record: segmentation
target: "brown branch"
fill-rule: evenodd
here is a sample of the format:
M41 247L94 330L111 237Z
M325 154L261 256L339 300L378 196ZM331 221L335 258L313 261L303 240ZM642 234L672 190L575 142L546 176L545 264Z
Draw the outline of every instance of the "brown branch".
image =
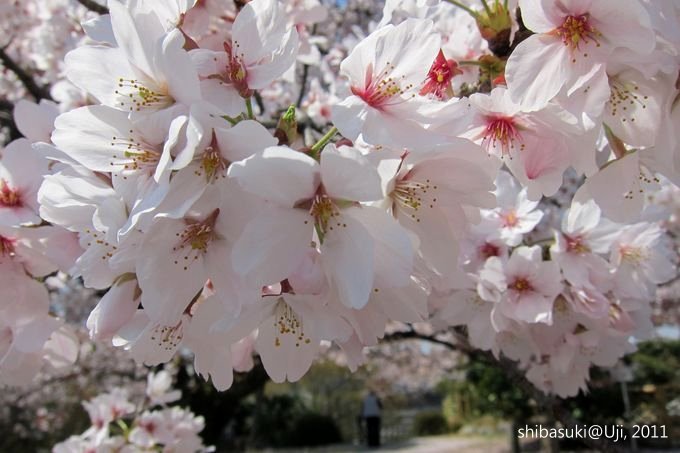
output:
M515 34L514 39L510 47L511 52L523 41L534 33L527 29L523 22L521 11L522 10L518 7L516 11L516 18L519 28Z
M453 351L470 352L472 349L466 344L455 343L435 337L437 336L422 334L412 329L407 331L398 331L387 334L383 337L382 341L386 342L401 341L401 340L416 339L427 341L436 344L442 345Z
M265 105L262 98L261 94L257 91L255 91L253 95L253 96L260 111L260 115L264 115L266 111L265 109Z
M103 15L109 13L108 8L100 4L93 0L77 0L80 4L89 10L97 13Z
M6 53L6 47L0 48L0 61L5 68L14 73L24 86L29 93L37 100L44 99L52 99L47 88L39 86L35 81L32 76L28 73Z
M7 128L9 132L9 142L10 142L21 137L21 134L16 126L13 116L14 104L11 102L4 99L0 99L0 127Z
M303 66L302 79L300 85L300 91L297 99L295 104L297 108L301 107L304 97L306 93L307 84L309 73L310 68L308 64L304 64ZM311 30L311 35L315 35L317 28L317 24L314 24Z
M442 345L453 351L457 351L469 353L473 351L491 365L500 367L511 380L516 385L526 394L530 396L545 412L550 414L566 428L575 428L579 423L565 406L563 400L550 395L546 395L532 384L518 367L516 363L504 357L496 359L491 352L487 351L476 350L471 346L462 332L451 329L446 333L454 336L456 343L441 339L434 335L426 335L412 329L408 331L400 331L388 334L384 337L383 341L396 341L408 339L418 339ZM586 438L581 440L589 447L597 451L614 453L624 451L619 447L605 438L597 439Z
M300 91L297 99L295 104L297 108L301 107L304 97L306 93L306 88L309 71L309 65L305 64L303 66L301 83L300 84Z

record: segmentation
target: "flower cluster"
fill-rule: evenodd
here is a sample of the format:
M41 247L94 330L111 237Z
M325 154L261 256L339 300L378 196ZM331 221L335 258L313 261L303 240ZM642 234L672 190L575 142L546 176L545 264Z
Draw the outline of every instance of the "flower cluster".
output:
M69 326L49 314L49 297L47 288L34 279L51 274L74 259L79 253L75 239L69 232L57 226L43 225L38 210L37 194L44 174L48 172L48 161L32 149L28 138L13 141L0 152L0 301L0 384L19 385L29 382L44 365L60 368L75 362L78 351L78 342ZM39 117L29 122L29 112L33 107L26 101L17 106L16 120L26 137L39 140L50 135L51 125L44 131ZM51 104L45 104L42 108L51 109Z
M167 370L148 374L146 397L142 404L136 405L130 401L127 391L121 388L115 388L109 392L98 395L82 403L90 418L91 427L79 435L74 435L53 447L53 453L76 453L86 451L105 451L128 452L151 451L178 452L200 452L213 451L203 445L199 433L204 429L204 419L179 406L166 406L182 397L178 390L171 390L172 376Z
M527 188L522 189L510 175L502 171L497 181L499 208L483 212L483 221L473 227L473 233L463 244L460 263L474 278L468 288L443 293L433 303L437 311L434 320L441 325L466 325L471 345L519 361L527 371L527 376L538 388L563 396L572 396L585 387L591 365L612 367L623 354L635 349L629 338L645 339L652 334L649 302L654 299L657 285L668 281L675 276L674 257L657 222L650 219L629 225L617 224L605 218L592 200L584 204L574 203L557 226L545 221L543 239L533 240L531 234L547 213L527 198Z
M661 185L680 181L677 80L680 63L680 7L653 0L600 1L530 0L495 2L480 12L461 2L387 0L382 19L366 37L325 40L314 31L328 13L318 1L108 1L109 13L83 23L87 39L65 56L64 75L88 99L83 107L66 100L60 106L23 104L22 110L47 119L39 134L27 130L21 166L3 180L0 203L23 232L51 231L24 258L8 234L7 256L24 267L45 254L90 288L107 291L86 322L92 338L125 348L139 361L152 366L169 361L181 347L193 351L196 371L225 390L254 347L273 381L297 380L307 372L323 341L342 347L352 369L362 362L362 348L377 344L390 321L466 327L472 344L519 361L530 380L546 391L570 396L585 386L591 364L609 366L632 348L630 339L649 331L649 308L656 286L676 276L672 253L649 201ZM579 179L569 211L550 214L546 203L566 194L565 175ZM293 94L298 66L304 74L296 109ZM13 155L11 144L4 152L3 162ZM307 89L308 72L317 73ZM515 6L523 21L515 23Z

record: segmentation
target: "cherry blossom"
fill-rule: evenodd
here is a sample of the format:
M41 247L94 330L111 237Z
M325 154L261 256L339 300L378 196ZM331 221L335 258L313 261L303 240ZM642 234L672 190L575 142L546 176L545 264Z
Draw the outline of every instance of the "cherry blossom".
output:
M11 143L8 147L3 150L0 162L0 225L7 226L25 224L40 224L38 213L37 193L43 177L47 172L47 161L31 149L30 142L24 138Z
M75 331L59 317L76 310L91 339L116 346L140 363L155 367L190 351L195 372L221 391L233 385L234 372L253 368L256 354L275 382L300 380L320 354L333 355L354 371L364 361L366 348L382 348L379 341L405 323L435 339L451 337L509 360L540 390L565 397L587 390L591 366L609 367L653 333L652 304L658 288L677 277L677 251L667 231L677 226L676 186L680 181L680 148L678 86L680 10L674 5L646 0L525 0L493 3L478 11L464 3L423 0L387 0L383 6L364 1L367 14L327 7L319 0L198 0L108 0L108 14L99 15L76 2L34 0L0 7L0 31L14 39L3 45L3 75L0 91L0 384L23 385L40 373L69 366L80 353ZM149 375L146 401L138 406L122 391L112 391L85 404L94 426L56 446L54 451L111 450L201 451L202 420L178 408L160 407L178 398L165 371ZM74 286L92 293L92 309L77 303ZM118 435L123 418L131 423Z
M494 312L502 316L497 321L501 326L505 318L531 323L540 322L550 324L552 320L552 303L561 290L559 268L555 262L544 262L540 260L541 251L540 247L520 247L515 250L506 263L495 257L489 258L480 273L480 281L478 285L478 290L482 298L495 302Z
M254 90L265 88L275 79L288 70L295 60L298 47L298 35L295 29L287 27L285 16L279 12L279 3L275 0L252 0L237 15L231 31L231 40L224 43L224 52L197 49L191 53L191 58L199 69L199 73L204 79L201 83L202 92L207 99L216 100L224 99L228 102L217 104L230 114L233 110L224 107L234 101L226 97L225 83L239 95L246 98L251 96Z
M543 213L536 209L538 202L529 200L526 188L521 189L517 181L504 171L499 171L496 181L496 192L498 207L494 210L482 212L483 217L489 220L500 233L500 237L507 245L516 246L521 242L523 235L533 230L543 217Z
M568 94L586 84L596 85L598 80L606 77L605 71L615 48L626 48L640 54L650 53L654 47L654 36L648 14L637 0L615 1L590 1L580 2L560 0L523 0L518 3L523 13L522 18L528 29L536 33L521 43L513 52L508 62L506 77L511 97L529 110L534 110L545 105L566 87Z
M352 140L356 140L360 135L369 143L398 146L402 144L414 145L414 137L427 137L419 132L424 124L433 123L427 112L429 105L417 94L440 50L440 37L434 32L432 21L410 19L396 26L388 25L375 31L359 44L342 63L340 70L349 80L351 94L333 107L332 119L342 134Z
M232 261L244 276L257 270L263 284L280 281L288 277L309 247L316 233L321 245L323 269L344 305L360 309L367 304L370 293L382 286L405 286L412 267L413 253L411 242L406 232L383 211L377 207L361 206L359 202L377 201L383 197L378 172L355 148L329 146L322 152L320 164L308 156L284 147L272 147L231 166L229 172L245 190L260 196L272 205L249 223L235 246ZM373 231L381 231L381 236L373 235ZM258 181L269 181L265 185Z

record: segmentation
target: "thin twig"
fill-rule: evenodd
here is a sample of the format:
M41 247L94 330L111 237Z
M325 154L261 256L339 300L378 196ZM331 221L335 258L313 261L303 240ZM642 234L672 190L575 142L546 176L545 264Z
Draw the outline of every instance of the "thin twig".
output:
M300 85L300 91L295 105L298 108L300 108L303 100L306 93L307 84L309 73L309 65L305 64L303 66L302 79ZM317 25L318 24L314 24L311 30L311 35L316 35Z
M465 349L460 347L460 345L435 337L437 336L423 334L413 330L409 330L407 331L397 331L385 335L382 341L390 342L411 339L417 339L427 341L433 343L442 345L451 350L459 350L463 352L467 352Z
M9 132L9 136L8 138L10 142L21 137L21 134L18 129L15 122L13 117L14 105L13 103L4 99L0 99L0 127L7 128Z
M300 85L300 90L295 106L300 109L303 100L306 93L306 88L309 71L309 65L305 64L304 63L302 73L302 79Z
M260 116L265 114L265 105L263 101L262 97L258 91L255 91L253 95L260 112Z
M103 15L109 13L108 8L100 4L93 0L77 0L80 4L89 10L97 13Z
M29 93L37 100L44 99L52 99L47 89L38 85L30 74L29 74L6 53L6 47L0 49L0 61L5 68L14 73L24 86Z

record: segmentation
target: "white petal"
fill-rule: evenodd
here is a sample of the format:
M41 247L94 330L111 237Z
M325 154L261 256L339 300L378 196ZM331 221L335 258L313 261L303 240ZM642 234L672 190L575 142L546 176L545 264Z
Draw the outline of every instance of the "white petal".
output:
M506 70L506 78L510 95L513 101L522 105L523 109L530 111L539 109L544 106L557 95L568 79L569 75L567 66L570 62L567 47L556 37L541 35L533 35L520 43L515 49L508 60Z
M319 181L319 165L315 160L301 152L295 151L287 147L278 146L268 148L244 160L234 163L229 167L228 176L236 179L244 190L254 194L283 207L293 207L297 202L311 199L315 194Z
M233 162L245 159L269 147L277 145L278 140L273 137L271 133L258 122L250 120L246 120L240 122L231 128L216 128L214 131L221 153L229 162Z
M337 148L333 145L329 145L321 152L321 177L326 192L331 198L354 201L373 201L383 198L380 177L376 167L356 149L346 146Z
M291 274L306 252L312 239L313 220L305 210L291 209L272 206L263 211L248 224L234 245L232 256L232 264L237 273L246 277L251 281L256 282L261 286L280 282Z
M410 276L413 270L414 254L414 247L407 231L384 210L374 207L363 207L349 209L346 214L359 221L373 237L375 258L374 259L374 287L402 287L410 284Z
M344 224L327 233L321 248L322 253L321 258L322 264L332 286L337 290L340 301L347 307L359 309L365 306L368 302L370 293L373 289L374 263L375 246L371 233L356 219L344 212L337 219ZM357 210L362 208L350 208L345 211Z

